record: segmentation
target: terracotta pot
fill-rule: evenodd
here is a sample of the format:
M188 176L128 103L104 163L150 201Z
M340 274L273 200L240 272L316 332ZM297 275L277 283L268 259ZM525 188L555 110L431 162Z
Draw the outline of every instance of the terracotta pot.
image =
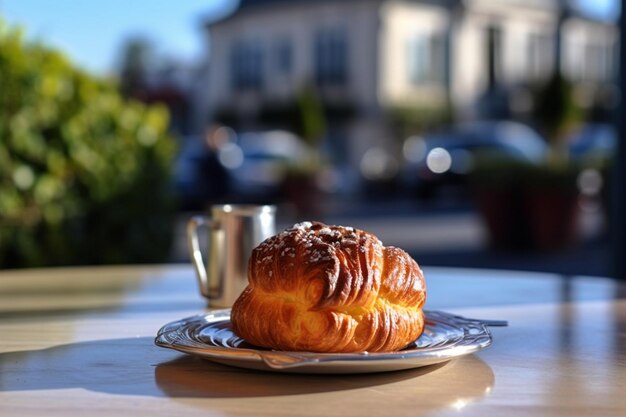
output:
M322 194L316 182L316 177L313 175L289 175L285 178L284 185L284 196L298 217L307 216L312 218L321 214Z
M568 190L522 190L512 189L476 191L476 201L488 231L491 246L495 249L514 250L550 251L560 250L572 245L577 240L577 221L578 213L577 194Z
M502 190L482 190L476 192L476 199L479 211L483 218L489 235L490 245L495 249L527 249L531 247L531 236L529 232L528 217L525 212L523 194L517 190L504 189Z
M577 193L567 190L529 190L525 193L526 199L526 204L530 218L530 225L534 249L546 251L552 251L562 249L570 246L577 240L578 198Z

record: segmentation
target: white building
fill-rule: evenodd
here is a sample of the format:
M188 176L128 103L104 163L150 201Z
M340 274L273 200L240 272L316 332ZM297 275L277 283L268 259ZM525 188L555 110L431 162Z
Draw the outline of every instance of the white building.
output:
M353 117L333 125L330 134L331 147L351 166L357 166L364 152L372 146L388 144L391 139L387 121L388 109L400 107L432 109L443 108L449 103L457 118L465 119L479 116L481 99L490 86L523 92L530 85L550 75L554 68L556 36L560 13L559 0L242 0L233 14L219 21L207 24L210 46L210 64L198 92L202 115L208 118L226 109L234 113L246 128L258 128L257 117L263 106L273 103L287 103L307 84L316 85L325 102L349 106L354 109ZM569 14L563 26L562 69L572 79L594 84L609 82L613 77L617 36L616 28L608 24L586 20ZM514 112L527 107L526 94L516 94L512 105Z

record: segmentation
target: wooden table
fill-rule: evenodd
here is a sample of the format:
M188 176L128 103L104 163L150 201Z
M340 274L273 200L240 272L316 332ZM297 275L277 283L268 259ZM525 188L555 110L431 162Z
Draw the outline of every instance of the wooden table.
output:
M486 350L442 365L406 371L361 375L288 375L244 370L223 366L154 346L153 337L162 324L204 311L206 305L197 292L192 268L185 266L48 269L0 272L0 416L209 416L425 416L436 415L513 416L626 416L626 286L604 278L562 277L553 275L480 270L425 268L429 290L428 307L480 318L509 320L509 328L493 328L494 344Z

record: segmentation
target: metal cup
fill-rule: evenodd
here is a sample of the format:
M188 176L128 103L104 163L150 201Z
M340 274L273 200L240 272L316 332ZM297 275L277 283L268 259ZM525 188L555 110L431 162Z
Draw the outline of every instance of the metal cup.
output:
M245 288L247 284L247 275L248 261L253 248L267 238L275 234L275 206L235 205L222 205L212 206L210 216L193 216L187 223L187 237L191 259L196 270L200 291L203 296L210 300L211 307L230 307ZM199 227L206 227L208 231L208 250L205 264L200 246L198 233Z

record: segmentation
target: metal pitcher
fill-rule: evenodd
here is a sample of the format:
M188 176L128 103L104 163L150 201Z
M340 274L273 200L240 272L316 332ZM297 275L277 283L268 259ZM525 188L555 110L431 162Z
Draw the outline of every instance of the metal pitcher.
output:
M247 284L247 273L248 261L252 251L259 243L275 234L275 207L266 205L259 206L253 205L237 205L228 204L212 206L209 216L198 215L191 218L187 225L187 237L191 259L194 265L197 276L201 294L209 300L212 307L230 307L245 288ZM205 263L200 246L198 232L201 227L206 227L208 234L208 249Z

